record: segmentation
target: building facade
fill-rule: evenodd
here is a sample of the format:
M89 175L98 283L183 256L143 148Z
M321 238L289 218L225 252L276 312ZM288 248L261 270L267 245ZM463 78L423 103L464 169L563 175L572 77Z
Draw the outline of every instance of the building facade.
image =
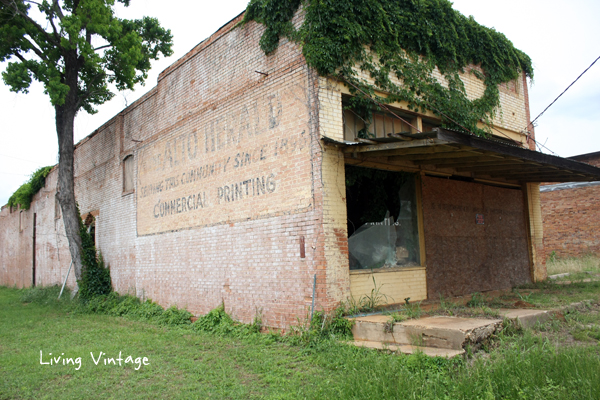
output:
M252 21L239 27L240 15L161 73L156 87L79 143L75 151L76 197L84 219L92 220L97 246L110 268L114 290L201 315L223 303L234 318L248 323L259 313L266 326L284 328L305 317L314 299L317 309L329 310L350 299L358 301L377 287L390 304L504 288L546 278L538 182L550 178L569 179L575 169L587 179L597 171L566 160L560 176L554 171L560 159L530 151L527 134L522 132L529 122L526 78L501 87L501 110L494 120L497 138L484 139L441 129L435 113L412 113L404 103L391 103L387 111L373 111L370 140L359 139L360 123L345 105L351 93L344 84L316 74L306 63L298 44L283 39L276 52L267 56L258 46L264 27ZM57 172L55 168L27 211L3 207L0 217L0 284L19 287L61 284L67 275L70 257L59 208L55 199ZM466 72L463 78L468 95L473 99L483 94L483 83ZM72 287L76 284L72 273L66 283Z

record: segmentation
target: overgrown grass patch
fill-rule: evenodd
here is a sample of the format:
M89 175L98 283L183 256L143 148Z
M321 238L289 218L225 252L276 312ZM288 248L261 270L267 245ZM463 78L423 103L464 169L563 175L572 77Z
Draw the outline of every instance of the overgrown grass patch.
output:
M0 376L0 398L245 398L289 399L304 398L384 398L459 399L482 398L573 399L596 398L600 390L600 348L595 341L584 341L575 346L558 346L548 332L506 330L499 336L497 346L483 357L477 355L473 360L433 358L418 354L412 356L391 354L353 347L331 337L339 338L338 326L327 324L335 318L318 312L314 321L292 337L257 333L256 326L239 324L218 308L194 323L180 323L179 312L162 311L169 317L158 317L157 305L125 296L117 299L114 294L97 301L94 311L81 311L81 305L64 296L60 302L52 300L58 293L56 288L28 290L0 288ZM593 305L565 314L565 321L557 321L562 329L594 324ZM113 358L119 356L148 357L149 365L94 365L90 352L97 358L100 351ZM40 365L40 350L46 361L49 354L83 358L79 371L72 365ZM315 333L327 329L325 336Z
M600 257L592 254L589 254L582 257L572 258L559 258L551 255L546 263L548 275L552 275L564 273L596 272L600 274Z

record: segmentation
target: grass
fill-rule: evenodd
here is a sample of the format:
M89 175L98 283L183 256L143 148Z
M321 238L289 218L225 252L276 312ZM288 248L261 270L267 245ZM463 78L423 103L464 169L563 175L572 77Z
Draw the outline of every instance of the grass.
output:
M600 257L591 254L577 258L567 258L561 259L551 255L546 264L548 275L552 275L564 273L596 272L600 274Z
M0 399L89 398L144 398L315 399L326 398L355 399L389 398L442 399L595 399L600 392L600 346L595 338L598 304L590 303L566 313L563 320L557 320L534 331L500 334L493 350L470 360L459 358L451 360L415 355L395 355L351 346L335 340L318 339L306 341L249 331L241 336L218 330L211 333L194 328L194 324L165 325L153 320L140 321L100 314L81 313L77 305L66 301L57 302L51 290L28 291L0 287L0 395ZM136 369L132 363L122 366L94 364L89 353L96 355L101 351L114 358L121 351L124 356L147 357L150 364ZM40 350L46 361L50 353L82 358L82 365L78 371L73 365L40 365ZM210 318L222 321L227 318L216 310ZM568 336L572 339L566 346L559 339ZM571 291L587 291L582 287Z

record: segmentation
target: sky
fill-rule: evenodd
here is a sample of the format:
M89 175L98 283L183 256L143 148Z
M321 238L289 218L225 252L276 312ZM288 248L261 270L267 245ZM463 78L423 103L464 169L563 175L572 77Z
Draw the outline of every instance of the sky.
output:
M600 24L596 21L600 15L600 0L461 0L454 0L454 8L467 16L472 15L477 22L505 34L514 45L532 57L535 77L529 89L531 117L535 118L600 55ZM154 62L145 85L136 87L134 91L119 93L109 102L98 107L98 113L92 116L81 110L75 121L75 142L81 140L156 85L158 74L245 9L248 0L222 0L217 2L178 0L169 3L170 7L166 7L164 0L131 0L130 8L119 7L117 15L122 18L139 18L144 15L158 18L164 27L171 29L174 37L174 56ZM54 111L40 84L33 84L28 94L14 94L0 80L0 204L6 204L11 194L38 168L57 163L58 146L54 122ZM557 155L564 157L600 151L600 60L538 120L535 130L537 141ZM0 63L0 72L5 69L7 63Z

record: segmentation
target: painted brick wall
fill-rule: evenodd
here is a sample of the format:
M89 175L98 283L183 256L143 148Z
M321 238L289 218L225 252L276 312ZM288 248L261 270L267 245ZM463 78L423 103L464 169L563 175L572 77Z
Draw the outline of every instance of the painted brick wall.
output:
M264 27L253 22L234 29L237 19L203 42L161 74L157 87L78 144L75 154L76 195L82 214L95 213L97 245L110 267L114 290L154 300L163 306L185 307L194 314L203 314L222 303L235 318L248 323L260 312L266 326L284 328L304 317L311 303L313 276L317 275L316 307L331 309L349 294L347 262L339 261L337 234L331 223L322 223L340 217L336 207L324 206L323 188L331 183L330 191L343 182L343 177L322 176L322 150L320 141L318 78L306 65L298 46L283 39L276 53L266 57L258 45ZM18 213L5 209L0 215L0 240L3 244L1 284L28 286L31 282L31 214L37 212L38 282L47 285L63 283L70 260L62 219L56 217L54 194L57 170L48 176L46 187L37 195L31 210L24 213L24 231L17 233ZM194 193L206 190L210 207L159 219L155 215L153 206L173 196L182 197L182 186ZM263 192L260 198L220 198L218 189L248 177L270 176L277 182L272 191ZM181 181L182 174L209 164L222 169L220 176L167 188L166 178L173 177ZM123 193L123 160L129 154L135 158L135 192ZM251 163L243 169L229 169L239 155L258 146L265 153L253 152ZM153 192L146 187L163 184L161 192ZM139 183L149 176L153 178L142 188ZM305 258L301 257L301 238L304 242ZM230 160L215 165L219 157ZM75 285L72 273L68 285ZM335 224L345 227L345 220Z
M383 297L382 303L393 304L404 303L404 298L410 298L411 302L427 299L426 273L426 269L422 267L416 268L406 268L402 270L392 272L384 271L375 271L373 274L368 271L353 271L350 276L351 282L351 291L353 299L357 301L362 297L372 295L372 289L379 290L379 294Z

